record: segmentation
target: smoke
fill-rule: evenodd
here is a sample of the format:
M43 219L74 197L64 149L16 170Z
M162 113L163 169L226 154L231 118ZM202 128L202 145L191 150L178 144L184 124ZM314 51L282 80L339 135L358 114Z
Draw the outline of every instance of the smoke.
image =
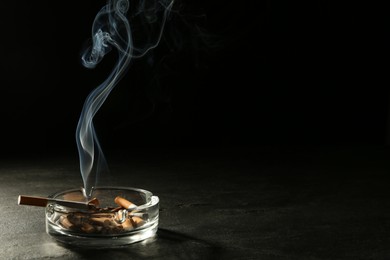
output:
M170 11L172 7L174 0L142 0L136 4L127 0L108 0L107 4L100 10L96 16L92 26L92 32L91 45L86 48L81 57L82 63L86 68L95 68L112 49L116 49L118 55L117 62L108 77L89 94L84 103L78 123L76 131L76 141L79 154L80 164L80 169L84 184L84 192L86 197L92 197L93 187L97 185L98 175L106 164L103 152L94 128L93 119L96 114L107 98L112 90L118 83L127 70L132 59L142 57L151 50L158 46L162 36L164 27Z

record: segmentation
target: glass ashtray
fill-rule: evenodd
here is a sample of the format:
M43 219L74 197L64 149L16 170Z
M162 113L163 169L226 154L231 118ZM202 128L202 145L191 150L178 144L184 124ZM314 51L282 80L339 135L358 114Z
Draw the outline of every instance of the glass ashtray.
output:
M159 212L159 198L155 196L149 191L141 189L128 187L96 187L93 192L93 198L88 202L91 207L81 208L75 208L54 202L49 202L46 207L46 232L59 242L80 247L108 248L121 247L153 237L156 233L158 228ZM53 194L48 198L58 200L86 202L82 189L72 189Z

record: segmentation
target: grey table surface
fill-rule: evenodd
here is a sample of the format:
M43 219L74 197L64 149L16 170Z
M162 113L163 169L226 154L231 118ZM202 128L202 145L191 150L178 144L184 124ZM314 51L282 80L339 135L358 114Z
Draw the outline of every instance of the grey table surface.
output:
M390 159L388 149L372 147L281 148L269 147L251 151L241 148L226 150L191 150L149 154L148 153L118 154L107 156L110 174L101 178L103 184L143 188L151 191L161 199L159 229L155 238L119 249L106 249L96 250L66 246L58 243L46 233L44 208L17 205L18 195L46 196L58 191L82 186L81 176L78 170L78 159L71 156L31 156L27 158L1 158L0 163L0 259L222 259L390 259L390 226L389 169Z

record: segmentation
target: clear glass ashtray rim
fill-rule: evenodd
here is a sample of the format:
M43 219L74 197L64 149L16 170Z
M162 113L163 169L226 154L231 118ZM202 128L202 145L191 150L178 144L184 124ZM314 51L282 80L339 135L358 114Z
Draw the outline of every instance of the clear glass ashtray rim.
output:
M137 206L134 210L141 211L141 210L145 210L158 204L159 204L159 197L155 195L150 191L145 189L132 187L120 186L98 186L93 189L96 190L108 190L112 191L116 190L121 191L132 191L142 193L146 195L146 197L150 198L150 200L143 204ZM69 189L61 191L58 191L49 195L48 198L53 199L55 199L62 195L73 192L82 192L82 188L76 188L72 189ZM54 202L50 202L47 206L56 206L56 211L71 211L74 209L67 207L58 205ZM77 209L78 212L81 209Z

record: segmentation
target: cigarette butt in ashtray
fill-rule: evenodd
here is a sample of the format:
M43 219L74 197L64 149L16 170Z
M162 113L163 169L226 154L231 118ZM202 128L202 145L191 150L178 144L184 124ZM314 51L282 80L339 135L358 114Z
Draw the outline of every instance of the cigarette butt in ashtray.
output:
M93 226L87 222L85 223L83 223L81 229L82 230L87 233L93 233L95 229L94 226Z
M114 200L116 204L124 208L124 209L131 210L135 209L138 206L136 205L122 197L118 196Z
M126 230L130 230L134 228L135 228L135 227L130 219L126 219L126 221L121 224L124 229Z
M62 215L59 220L60 223L64 228L69 229L73 227L74 226L73 223L72 224L66 216Z
M132 219L131 220L133 224L133 226L138 227L144 224L144 220L142 218L135 216L134 216L130 218Z
M110 217L94 217L89 219L92 223L100 225L105 225L106 221L110 221L110 223L113 219Z

